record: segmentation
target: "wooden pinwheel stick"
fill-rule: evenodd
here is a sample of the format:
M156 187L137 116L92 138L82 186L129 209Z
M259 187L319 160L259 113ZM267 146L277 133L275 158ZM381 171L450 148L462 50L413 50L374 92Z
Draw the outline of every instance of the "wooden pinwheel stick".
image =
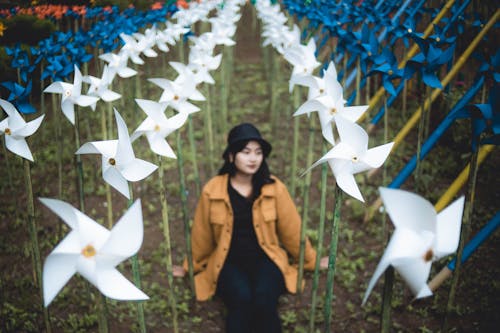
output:
M39 247L37 227L35 219L34 201L31 177L31 168L30 161L26 159L23 159L25 177L25 184L27 196L27 208L28 228L31 241L31 251L36 275L35 278L35 283L38 287L40 291L40 300L43 300L42 270L40 251ZM48 309L43 306L43 314L45 326L48 333L52 332L51 324Z
M500 210L495 215L465 246L463 252L461 259L462 264L483 244L497 229L500 225ZM439 272L429 283L429 287L433 292L448 278L452 275L455 268L457 258L455 257L452 261Z
M191 246L191 232L189 216L189 210L188 205L186 183L185 176L183 167L184 163L182 148L182 143L181 134L180 130L176 133L177 151L177 160L180 186L182 211L184 228L184 234L186 242L186 250L188 265L188 271L191 293L195 296L194 273Z
M329 257L327 277L327 282L325 298L325 313L324 311L325 322L324 333L330 333L331 329L333 295L334 279L336 266L337 250L339 230L340 217L342 201L342 191L337 184L335 186L335 207L334 211L333 224L331 230L331 238L329 250Z
M304 183L302 192L303 198L303 211L300 235L299 260L298 265L297 293L301 293L303 276L304 264L305 250L306 240L306 233L309 215L309 196L311 184L311 172L308 172L305 176L306 178ZM308 151L306 165L312 165L313 161L314 143L314 138L316 133L316 129L314 125L315 120L313 116L309 120L309 135L307 151Z
M160 184L160 194L163 234L164 234L166 251L166 265L168 286L167 287L167 293L171 308L172 314L172 320L174 332L178 333L178 316L175 296L174 289L174 285L171 243L170 230L168 212L168 207L164 177L164 163L161 155L158 155L159 176L158 180Z
M479 167L478 158L479 152L478 147L472 154L470 164L471 168L469 174L467 193L467 201L462 222L459 245L458 244L457 256L458 260L456 260L454 272L451 283L445 317L442 326L442 331L447 332L448 330L449 318L453 310L458 284L464 249L466 240L469 236L473 210L475 202L475 191L477 180L477 174ZM471 139L476 141L476 138Z
M134 254L131 258L131 262L133 278L134 283L137 288L141 289L141 279L139 263L138 255ZM143 302L138 300L137 305L137 317L139 328L141 333L146 333L146 328ZM129 189L130 197L127 205L128 207L132 206L133 202L133 188L131 183L129 181Z
M313 277L311 303L310 317L309 324L309 331L314 333L315 329L316 308L317 300L317 295L320 271L320 260L322 256L323 250L324 231L325 227L326 207L327 181L327 177L328 167L327 163L323 163L321 171L321 187L320 210L318 233L318 240L316 248L317 252L316 259L316 263ZM323 154L326 154L327 149L325 144L323 147Z

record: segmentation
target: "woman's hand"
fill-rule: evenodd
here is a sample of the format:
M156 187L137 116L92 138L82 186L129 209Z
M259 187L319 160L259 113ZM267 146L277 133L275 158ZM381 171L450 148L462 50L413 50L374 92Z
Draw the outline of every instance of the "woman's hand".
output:
M186 273L183 268L182 266L174 265L173 266L173 276L176 277L184 277Z
M320 260L320 269L327 269L328 267L328 265L329 257L322 257Z

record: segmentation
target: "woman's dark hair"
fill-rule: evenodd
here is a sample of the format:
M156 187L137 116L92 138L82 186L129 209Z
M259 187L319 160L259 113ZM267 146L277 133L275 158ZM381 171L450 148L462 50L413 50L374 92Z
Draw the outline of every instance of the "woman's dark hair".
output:
M272 178L266 161L266 157L264 154L263 159L260 167L257 171L252 178L252 184L253 190L252 195L252 199L256 199L260 195L262 186L266 184L270 184L276 182ZM244 149L250 140L243 140L235 143L228 147L229 153L224 156L224 163L217 174L221 175L225 174L229 174L229 176L234 176L236 173L236 167L234 163L234 159L236 154ZM233 162L230 162L229 154L233 154Z

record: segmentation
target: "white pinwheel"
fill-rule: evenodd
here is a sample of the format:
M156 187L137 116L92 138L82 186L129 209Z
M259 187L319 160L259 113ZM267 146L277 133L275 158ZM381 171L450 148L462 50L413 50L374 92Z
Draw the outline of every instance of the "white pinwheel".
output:
M131 140L133 141L143 134L145 134L151 149L156 154L172 158L176 158L176 155L166 140L166 137L173 132L181 127L187 119L188 115L187 113L179 113L170 118L165 117L164 112L168 105L167 103L163 103L141 99L137 99L135 100L142 110L147 114L147 118L142 122L132 135Z
M337 185L346 193L363 202L364 200L357 185L354 175L361 172L380 167L384 162L388 156L394 143L389 143L369 149L368 148L368 135L362 127L343 118L339 117L336 123L340 138L340 142L309 168L306 172L320 164L327 162L332 170L336 180Z
M168 43L172 45L175 45L175 41L179 40L181 35L183 35L189 32L189 28L187 28L179 24L170 22L171 21L166 21L165 23L166 27L163 31L164 34L173 38L173 42L167 37L165 37Z
M311 38L307 44L308 45L296 44L291 46L285 49L284 53L284 57L288 62L294 66L291 77L298 75L310 75L321 63L317 61L315 53L316 51L316 46L314 38ZM294 84L292 80L290 80L289 88L292 92Z
M71 229L70 233L62 240L46 258L43 269L43 285L44 305L47 307L75 273L79 273L97 288L101 293L110 298L118 300L146 300L150 298L128 280L116 269L117 265L138 252L142 244L143 238L143 224L141 204L139 199L134 203L110 231L99 224L69 204L60 200L45 198L39 198L41 202L61 218Z
M102 169L103 179L127 198L131 198L128 185L128 181L140 181L148 176L157 169L157 166L149 162L136 158L132 147L126 124L118 112L114 110L118 131L118 140L95 141L86 143L79 148L75 154L102 154Z
M99 78L89 75L83 77L83 82L89 83L89 87L87 93L90 96L94 96L99 98L106 102L111 102L121 98L121 95L117 93L112 91L108 88L111 83L113 78L112 73L109 69L107 65L104 65L102 76L103 77ZM97 102L91 105L91 109L95 110Z
M197 82L202 82L210 84L214 84L215 82L213 78L209 72L218 68L221 64L222 54L219 54L215 56L212 56L206 52L200 51L201 50L191 49L189 56L189 62L188 67L192 70L195 75Z
M324 87L323 93L316 97L307 101L298 108L294 115L296 116L309 113L317 110L322 129L322 133L325 139L332 144L335 144L332 128L332 122L336 123L338 118L342 117L352 122L356 122L367 109L369 105L355 106L345 106L346 102L343 97L343 88L337 80L337 74L333 62L330 62L328 69L324 73L323 81ZM304 80L304 77L299 77L294 80ZM319 90L322 87L318 84Z
M127 56L134 64L140 65L144 64L144 60L140 56L143 50L142 45L141 46L133 35L128 35L122 32L119 36L125 44L123 46L120 50L120 53Z
M28 160L33 161L33 157L25 138L33 134L39 127L45 115L43 115L27 123L16 109L13 104L0 98L0 107L4 109L8 116L0 122L0 134L5 134L5 144L7 149L16 154Z
M76 65L74 67L74 79L73 84L68 83L59 81L54 82L45 88L44 92L49 93L57 93L62 95L61 106L63 113L70 122L74 125L75 121L74 106L75 104L84 107L90 106L96 103L100 99L92 96L83 95L81 94L82 84L82 75L80 71Z
M210 18L209 20L212 25L212 34L213 32L215 42L219 45L232 46L236 44L231 38L235 34L236 30L236 26L234 23L227 20L223 20L218 17L216 18Z
M137 74L137 71L128 67L127 68L128 56L123 53L118 54L110 53L106 53L99 56L99 58L107 62L111 73L110 72L111 81L116 74L122 78L128 78L133 76Z
M151 78L147 80L151 82L163 89L163 92L160 98L159 102L168 102L171 107L179 112L190 114L201 110L200 108L188 101L188 99L197 100L206 100L203 96L196 88L197 83L194 76L191 71L192 75L186 76L181 75L174 81L162 78Z
M193 82L195 84L195 90L191 94L190 99L200 101L205 99L203 95L196 89L196 86L202 83L214 84L215 82L213 78L209 72L209 68L197 65L190 62L186 65L182 63L178 62L169 62L170 65L176 70L179 75L175 80L179 85L185 82L185 81L192 82L190 85L191 87Z
M437 214L432 204L420 196L413 193L397 189L380 188L380 193L386 210L395 226L395 230L379 263L365 293L362 303L366 302L376 282L389 265L393 266L400 274L406 282L417 299L433 295L426 282L430 273L432 262L455 252L459 243L462 214L465 200L463 196L455 201L441 212Z

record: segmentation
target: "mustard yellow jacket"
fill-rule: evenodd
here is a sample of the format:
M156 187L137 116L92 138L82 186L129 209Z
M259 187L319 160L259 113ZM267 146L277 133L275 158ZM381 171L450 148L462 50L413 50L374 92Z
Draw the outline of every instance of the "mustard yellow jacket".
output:
M195 277L196 298L200 301L208 300L215 293L218 277L226 259L231 241L233 222L233 214L227 189L229 178L227 174L217 176L211 179L204 187L196 209L192 229L192 252ZM288 253L292 255L294 259L298 259L299 251L301 220L294 203L285 186L278 178L274 177L275 183L264 185L258 198L253 203L253 224L260 246L269 257L279 268L283 274L287 290L292 293L296 292L298 271L296 264L290 265ZM316 253L307 239L306 242L304 269L314 270ZM187 261L183 268L187 271Z

